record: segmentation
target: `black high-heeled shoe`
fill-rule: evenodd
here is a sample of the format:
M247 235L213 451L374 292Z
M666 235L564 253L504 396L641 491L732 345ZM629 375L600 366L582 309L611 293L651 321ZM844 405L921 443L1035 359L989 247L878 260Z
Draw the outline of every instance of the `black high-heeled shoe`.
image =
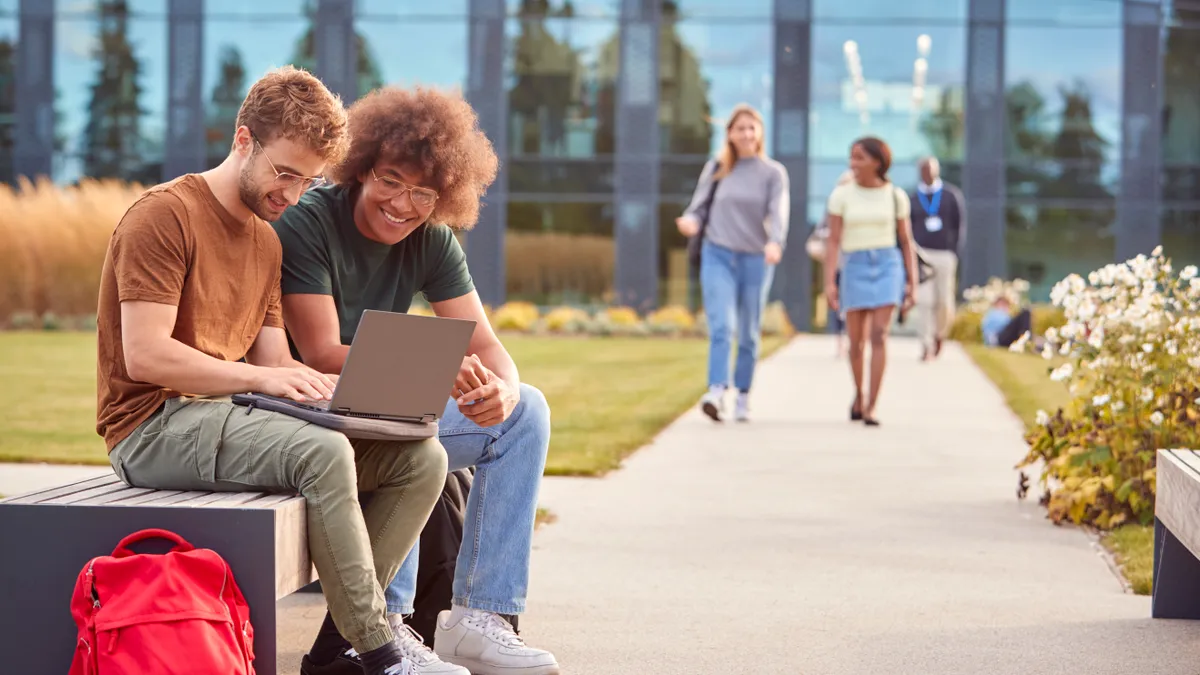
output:
M863 421L866 426L879 427L881 423L877 419L873 418L864 418Z
M852 403L850 411L850 421L860 421L864 418L861 409L856 409L855 403Z

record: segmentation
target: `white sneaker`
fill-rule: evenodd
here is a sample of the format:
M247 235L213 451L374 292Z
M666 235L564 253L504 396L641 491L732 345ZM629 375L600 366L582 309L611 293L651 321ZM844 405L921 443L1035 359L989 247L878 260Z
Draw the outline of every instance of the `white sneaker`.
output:
M704 396L701 401L701 409L706 415L715 421L720 422L724 409L724 397L725 391L724 387L715 386L711 386L709 390Z
M435 644L436 653L443 661L468 668L473 675L559 675L560 671L555 657L549 652L527 646L506 620L494 613L454 606L452 610L441 612L438 617Z
M749 398L747 393L739 393L736 400L735 413L735 420L739 422L745 422L749 421Z
M409 626L403 623L403 617L399 614L392 614L387 618L395 636L395 643L411 665L411 670L403 675L471 675L468 670L459 666L443 662L438 657L436 653L425 645L421 636Z

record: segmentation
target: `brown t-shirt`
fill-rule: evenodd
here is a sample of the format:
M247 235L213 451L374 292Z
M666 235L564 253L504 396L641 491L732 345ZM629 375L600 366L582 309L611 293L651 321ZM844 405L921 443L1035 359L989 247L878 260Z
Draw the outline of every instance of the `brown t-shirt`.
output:
M127 211L113 232L102 271L98 310L98 430L110 451L170 398L186 394L129 378L123 352L120 302L145 301L178 306L173 338L214 358L237 362L244 357L264 326L283 327L280 297L281 245L271 226L257 217L239 222L220 204L203 177L192 173L146 191Z

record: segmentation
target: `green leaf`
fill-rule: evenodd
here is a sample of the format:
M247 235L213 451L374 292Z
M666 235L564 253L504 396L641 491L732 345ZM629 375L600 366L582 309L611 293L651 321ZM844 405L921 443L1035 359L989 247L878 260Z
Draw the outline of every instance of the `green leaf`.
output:
M1135 480L1134 478L1128 478L1117 491L1115 496L1118 501L1123 503L1127 501L1130 494L1133 489Z

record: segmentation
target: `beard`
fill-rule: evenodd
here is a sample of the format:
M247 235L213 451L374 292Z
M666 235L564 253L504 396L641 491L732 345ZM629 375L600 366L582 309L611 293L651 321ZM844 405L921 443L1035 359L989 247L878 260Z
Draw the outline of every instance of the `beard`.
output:
M268 209L265 192L254 181L248 166L240 172L238 184L239 197L243 204L262 220L270 221L278 216Z

